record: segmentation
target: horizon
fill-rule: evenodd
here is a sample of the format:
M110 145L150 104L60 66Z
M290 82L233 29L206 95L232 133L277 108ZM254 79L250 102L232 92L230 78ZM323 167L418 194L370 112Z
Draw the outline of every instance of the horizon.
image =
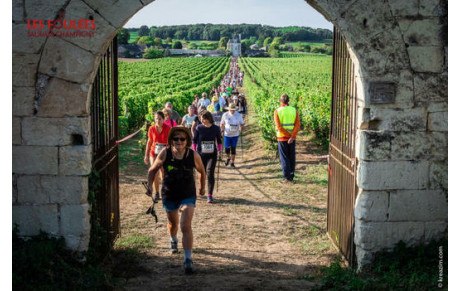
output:
M162 27L181 26L202 25L258 25L272 27L277 28L298 27L302 28L319 29L323 29L333 31L332 29L326 28L319 28L321 27L316 28L308 26L293 25L283 26L277 26L264 24L252 23L240 23L236 24L222 23L186 23L188 24L183 24L163 25L156 25L148 26L147 24L143 24L137 27L129 27L123 26L123 28L128 29L138 29L142 26L145 25L149 27L149 28L154 27Z
M183 0L156 0L140 10L122 27L127 28L135 28L146 24L148 27L155 26L192 25L195 24L247 24L251 23L276 27L286 27L293 26L328 29L332 31L334 25L321 14L303 0L286 0L281 2L273 0L235 0L231 2L222 0L196 0L192 2Z

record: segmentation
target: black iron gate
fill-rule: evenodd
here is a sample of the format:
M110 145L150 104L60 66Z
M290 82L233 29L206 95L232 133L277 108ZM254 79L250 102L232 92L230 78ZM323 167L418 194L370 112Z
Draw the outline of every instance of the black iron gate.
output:
M329 163L330 169L328 186L327 231L330 238L348 262L350 266L354 266L355 257L354 246L354 206L357 191L356 178L355 140L356 136L357 88L355 78L355 68L348 51L346 41L335 26L334 28L332 94L331 127L329 153Z
M117 37L115 37L103 57L99 66L92 88L92 98L91 111L92 121L93 169L97 174L97 182L92 188L95 194L96 206L97 209L92 214L97 216L98 222L106 234L102 248L109 249L120 232L119 221L119 180L118 171L119 167L118 146L116 142L118 138L118 79L117 56Z

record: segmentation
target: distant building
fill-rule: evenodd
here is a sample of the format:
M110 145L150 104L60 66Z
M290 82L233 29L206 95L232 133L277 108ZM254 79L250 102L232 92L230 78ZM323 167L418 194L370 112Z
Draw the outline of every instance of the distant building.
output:
M259 45L258 44L254 44L250 46L250 49L253 50L259 50Z
M241 36L240 34L238 38L235 37L229 40L227 44L227 49L229 49L233 57L237 57L241 55Z

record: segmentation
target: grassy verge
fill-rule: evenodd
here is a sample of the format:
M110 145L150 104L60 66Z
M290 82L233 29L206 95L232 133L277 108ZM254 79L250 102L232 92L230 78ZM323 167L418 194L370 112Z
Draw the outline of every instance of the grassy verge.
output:
M354 270L342 267L341 262L337 259L328 267L323 269L321 275L317 278L321 283L313 290L447 290L447 238L438 242L431 242L430 244L412 248L408 248L402 241L395 247L391 253L383 252L377 254L373 263L360 273L356 273ZM440 259L440 254L442 254L442 262ZM442 282L440 282L441 275L442 273Z
M17 229L13 233L13 248L12 252L13 264L13 273L12 277L13 285L13 290L81 290L86 289L97 290L111 289L111 284L100 264L91 261L81 262L76 254L67 249L63 238L53 238L44 233L26 240L24 240L17 235Z

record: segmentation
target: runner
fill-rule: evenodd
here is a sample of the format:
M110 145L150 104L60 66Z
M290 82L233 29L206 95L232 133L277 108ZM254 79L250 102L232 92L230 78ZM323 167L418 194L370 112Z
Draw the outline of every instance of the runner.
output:
M218 97L216 96L215 95L212 99L212 100L211 104L207 106L206 110L212 113L213 111L214 113L214 108L215 104L218 104Z
M164 119L165 117L164 123L170 127L172 128L173 127L177 126L177 125L176 121L172 119L172 113L171 109L167 108L165 108L161 111L164 113Z
M213 113L212 114L214 120L214 124L220 127L220 123L223 115L223 111L222 113L220 104L216 104L214 108L215 109Z
M239 94L236 104L237 108L238 108L238 112L244 116L246 113L246 109L247 105L246 100L243 93Z
M194 97L194 99L192 103L192 106L194 106L194 114L198 114L198 110L199 106L198 103L200 99L199 96L199 94L195 94Z
M227 161L225 162L225 166L229 165L231 159L231 167L235 168L234 164L236 153L236 148L240 131L241 131L244 125L244 121L243 120L242 115L236 112L236 106L233 102L229 106L229 111L223 114L221 122L221 129L224 133L225 151L227 155Z
M194 134L197 126L200 124L201 124L201 115L205 113L206 112L206 108L203 106L199 108L199 112L194 121L191 128L192 136L192 138Z
M193 105L190 105L188 108L188 114L184 115L184 116L182 119L182 123L181 125L186 127L190 129L191 129L193 122L197 116L198 115L194 114L195 108Z
M212 102L207 98L207 94L204 92L202 93L202 97L203 98L199 99L198 104L198 108L201 108L199 107L204 106L205 108Z
M150 161L150 166L152 166L157 156L163 148L167 147L167 139L170 128L168 125L164 124L164 119L165 117L163 111L158 111L155 113L154 120L155 124L151 125L148 131L148 140L144 160L145 164L148 165ZM154 184L155 192L154 201L157 202L160 200L159 187L159 177L158 172L154 178ZM160 170L161 180L163 180L163 172L164 171Z
M171 147L165 148L159 153L158 157L150 168L148 174L148 180L149 190L147 195L151 194L151 186L155 176L161 168L164 170L164 179L162 187L162 197L163 207L166 212L168 221L167 229L170 236L170 250L173 254L178 252L178 240L177 235L179 223L182 233L182 243L184 250L184 270L187 275L194 271L192 257L193 240L192 223L196 201L196 191L194 175L194 168L201 174L199 195L204 195L205 191L206 172L201 161L200 155L194 151L190 149L192 143L189 129L179 126L171 129L167 140ZM179 211L181 214L179 218Z
M215 125L211 112L206 111L201 116L201 120L202 124L198 125L195 131L193 139L193 149L197 151L201 156L203 164L206 169L208 183L208 194L207 203L213 203L213 192L215 180L214 175L218 155L220 158L222 154L222 148L221 131L219 126Z
M171 111L171 119L175 121L177 125L182 123L182 119L180 115L177 111L173 110L173 104L170 102L166 102L164 106L164 108L169 108Z

